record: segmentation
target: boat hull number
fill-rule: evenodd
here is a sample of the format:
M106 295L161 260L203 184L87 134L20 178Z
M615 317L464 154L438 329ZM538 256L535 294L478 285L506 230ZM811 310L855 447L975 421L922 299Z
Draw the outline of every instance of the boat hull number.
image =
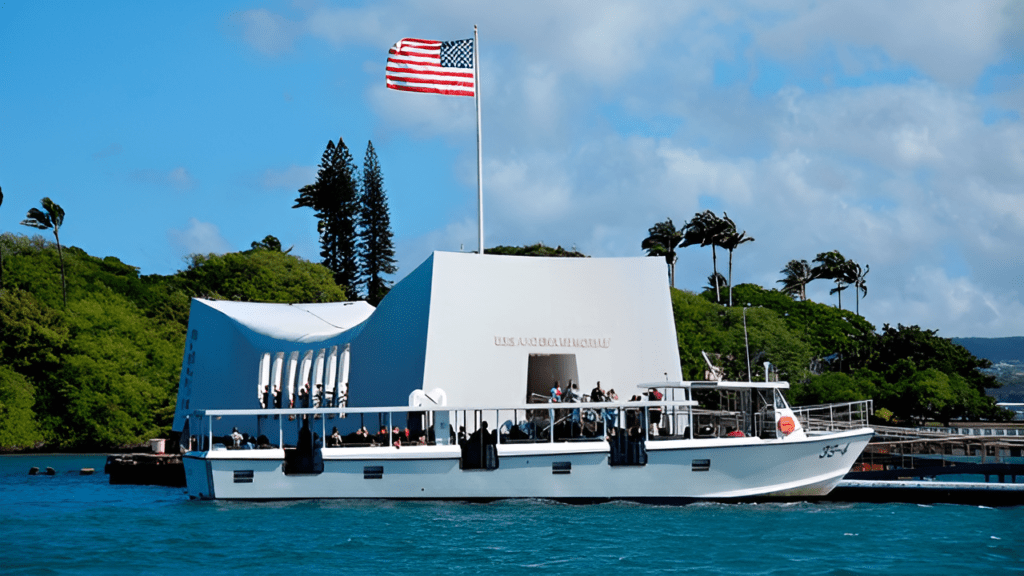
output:
M845 445L841 449L839 444L832 445L828 445L823 448L821 454L819 454L819 458L830 458L837 454L845 455L849 447L849 443Z

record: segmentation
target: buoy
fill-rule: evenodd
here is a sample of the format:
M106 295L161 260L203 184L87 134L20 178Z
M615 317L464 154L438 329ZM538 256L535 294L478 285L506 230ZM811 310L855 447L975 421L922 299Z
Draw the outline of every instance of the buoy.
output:
M95 470L92 468L82 468L80 471L80 475L90 475L94 474Z
M29 471L29 475L37 475L39 471L39 468L37 467L31 467Z
M788 435L794 431L796 427L793 418L789 416L782 416L779 420L778 424L778 428L784 435Z
M56 474L56 473L55 469L51 467L47 467L46 470L46 475L50 475L52 476Z

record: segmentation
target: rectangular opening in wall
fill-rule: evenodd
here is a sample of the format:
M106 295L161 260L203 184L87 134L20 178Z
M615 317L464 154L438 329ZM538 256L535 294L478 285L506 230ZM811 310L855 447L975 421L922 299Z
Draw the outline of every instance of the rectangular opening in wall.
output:
M696 472L700 472L709 471L710 467L710 459L693 459L692 462L692 471Z
M550 398L550 392L557 381L564 395L571 382L579 384L578 370L575 354L530 354L528 359L527 384L527 403L536 402L547 402Z
M364 466L364 479L382 479L383 475L383 466Z
M233 483L252 483L254 480L254 470L234 470L233 473Z

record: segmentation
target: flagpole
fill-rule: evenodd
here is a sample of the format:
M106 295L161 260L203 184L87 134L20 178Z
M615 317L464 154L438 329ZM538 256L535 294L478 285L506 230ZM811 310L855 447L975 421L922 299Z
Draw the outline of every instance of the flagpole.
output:
M478 170L478 215L479 237L479 254L484 255L483 203L482 178L482 146L481 123L480 85L479 64L478 35L477 26L474 24L474 80L477 123L477 148Z

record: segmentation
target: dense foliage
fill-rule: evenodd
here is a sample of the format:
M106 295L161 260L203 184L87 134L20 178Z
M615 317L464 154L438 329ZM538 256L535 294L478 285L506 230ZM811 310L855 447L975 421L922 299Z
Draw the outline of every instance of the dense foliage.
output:
M713 289L700 295L672 290L684 378L704 379L707 366L700 352L707 352L715 365L724 369L728 379L747 379L747 348L744 342L744 319L749 343L750 365L755 379L764 378L763 362L770 362L778 378L791 382L790 401L796 404L813 404L874 398L876 407L905 423L933 420L948 422L953 419L1006 419L1010 414L995 407L995 401L984 392L1000 384L983 370L991 364L974 356L963 347L916 326L884 326L881 332L856 313L809 301L797 301L785 293L748 284L735 287L735 307L717 305Z
M542 243L521 247L517 246L499 246L485 249L485 254L543 257L563 257L586 258L588 256L577 251L574 246L571 250L565 250L560 246L553 248L546 246Z
M42 444L52 448L101 449L133 444L166 434L172 422L191 296L277 302L316 302L345 300L344 291L333 282L331 271L280 251L280 243L270 236L247 252L218 255L193 255L186 270L170 276L140 276L137 269L112 257L96 258L75 247L64 247L68 305L64 306L56 245L41 238L4 234L0 236L5 283L0 292L0 448L30 447Z

